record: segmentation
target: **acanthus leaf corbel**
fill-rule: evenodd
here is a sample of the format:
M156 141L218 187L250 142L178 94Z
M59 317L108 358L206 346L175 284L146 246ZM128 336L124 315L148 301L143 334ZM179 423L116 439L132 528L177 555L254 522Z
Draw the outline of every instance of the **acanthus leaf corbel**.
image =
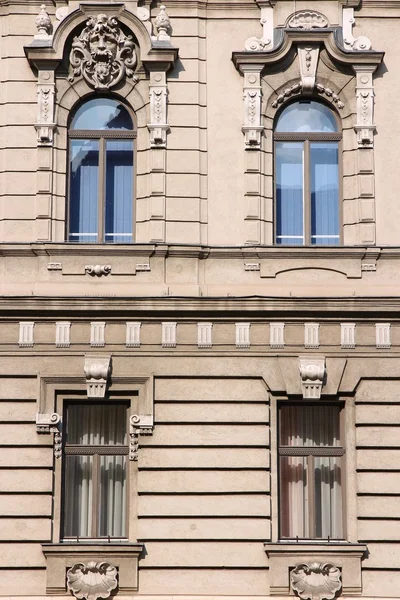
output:
M150 142L152 148L166 148L167 134L170 128L167 122L167 100L168 94L166 76L166 71L158 70L150 72L150 84L149 88L150 106L150 123L147 125L150 133Z
M308 43L306 44L298 44L298 53L302 90L303 94L310 95L314 93L316 82L316 75L320 50L319 45Z
M86 379L87 389L87 394L88 398L104 398L105 396L110 372L111 360L111 356L104 356L86 355L85 358L84 371Z
M130 430L129 434L130 438L129 449L129 460L134 461L138 461L139 439L139 435L152 435L153 431L154 423L152 415L132 415L130 418Z
M62 429L61 416L57 413L36 413L36 430L38 434L54 434L54 454L55 458L60 458L62 453Z
M261 137L264 128L261 123L262 98L261 77L262 65L256 64L242 65L242 70L244 77L243 89L244 109L244 118L242 130L245 135L245 145L246 149L260 149L261 145Z
M325 362L325 357L318 355L299 356L299 367L301 379L302 394L304 399L320 399L321 395L321 391L324 384L326 371Z
M353 68L356 74L356 88L357 110L357 121L354 128L357 134L357 143L360 148L373 148L374 134L376 128L374 122L374 98L373 73L376 69L376 65L354 64Z

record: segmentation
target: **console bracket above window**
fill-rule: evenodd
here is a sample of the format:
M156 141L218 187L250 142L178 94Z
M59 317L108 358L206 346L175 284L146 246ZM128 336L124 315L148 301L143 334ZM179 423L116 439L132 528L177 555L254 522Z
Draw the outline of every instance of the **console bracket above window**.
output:
M270 579L270 595L288 595L292 593L290 575L292 570L299 565L316 563L333 565L341 571L342 587L342 595L350 594L354 595L361 594L362 589L361 576L361 562L367 552L367 546L363 544L342 542L332 542L328 541L319 543L311 542L299 542L265 543L264 548L269 559Z

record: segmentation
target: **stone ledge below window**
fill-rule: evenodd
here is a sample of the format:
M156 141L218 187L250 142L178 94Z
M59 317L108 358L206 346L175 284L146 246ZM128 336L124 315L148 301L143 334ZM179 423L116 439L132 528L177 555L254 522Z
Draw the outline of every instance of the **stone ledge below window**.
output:
M313 562L330 563L339 568L342 575L342 594L361 594L362 590L361 571L361 561L367 554L367 545L355 543L342 543L328 542L324 543L306 542L293 543L288 541L280 543L265 543L264 548L269 559L270 577L270 595L286 595L293 594L290 583L290 571L300 563L308 564Z
M101 562L107 562L118 569L118 590L123 593L130 593L138 591L138 562L144 546L138 543L118 543L112 544L90 543L66 543L50 544L42 544L42 550L46 558L46 593L52 595L65 595L67 590L66 579L66 571L77 563L86 563L90 561Z

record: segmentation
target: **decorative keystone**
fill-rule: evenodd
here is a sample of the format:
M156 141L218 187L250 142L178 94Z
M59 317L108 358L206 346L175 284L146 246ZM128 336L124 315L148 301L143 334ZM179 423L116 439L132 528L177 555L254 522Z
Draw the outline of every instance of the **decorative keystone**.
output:
M104 357L102 356L86 356L85 359L84 372L86 377L87 389L87 394L88 398L104 398L105 396L110 370L111 356Z
M117 587L117 569L112 565L106 562L100 562L90 561L87 563L77 563L67 571L67 587L77 599L96 600L99 598L108 598L113 590Z
M154 424L152 415L132 415L130 418L130 430L129 437L130 435L129 452L129 460L134 461L138 461L139 439L139 435L152 435L153 429Z
M335 597L337 592L342 588L341 573L339 569L332 564L328 563L323 564L317 562L313 562L309 564L298 564L291 572L290 576L292 589L297 593L298 597L304 600L331 600Z
M302 394L304 399L320 399L322 387L324 383L325 371L325 357L309 356L306 357L299 357L299 364L302 387Z
M100 14L95 17L89 17L85 27L79 37L74 38L69 59L70 65L70 74L68 79L71 83L75 77L82 76L89 86L99 91L107 90L118 84L125 76L130 77L135 83L139 80L134 74L137 63L136 48L131 36L126 36L121 30L116 16L109 17L105 14Z

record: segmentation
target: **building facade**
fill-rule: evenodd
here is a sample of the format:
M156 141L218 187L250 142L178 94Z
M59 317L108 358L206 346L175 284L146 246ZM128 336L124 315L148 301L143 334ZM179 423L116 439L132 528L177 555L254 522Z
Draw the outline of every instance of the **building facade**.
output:
M0 594L7 597L146 598L297 597L321 600L339 597L398 598L400 586L400 238L398 228L400 171L397 167L400 5L396 0L301 0L170 0L167 6L148 0L126 2L55 0L43 6L35 0L0 0L0 112Z

